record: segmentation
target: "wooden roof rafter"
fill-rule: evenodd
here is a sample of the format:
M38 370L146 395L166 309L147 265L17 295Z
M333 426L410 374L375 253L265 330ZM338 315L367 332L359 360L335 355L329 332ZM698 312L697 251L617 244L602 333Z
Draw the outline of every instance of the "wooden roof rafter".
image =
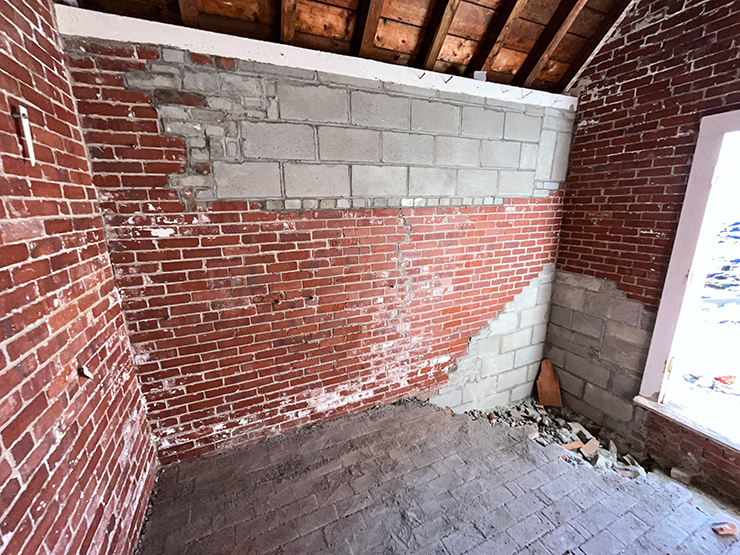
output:
M479 45L478 49L470 61L466 69L465 73L468 77L476 71L482 70L486 71L490 69L493 61L499 53L511 31L514 24L519 18L525 7L527 0L506 0L502 7L499 15L492 21Z
M77 0L82 7L188 26L205 30L347 55L351 55L456 75L472 76L475 71L484 70L491 81L557 92L567 88L593 56L609 32L619 21L619 17L635 0L176 0Z
M352 54L362 57L370 57L374 46L375 37L379 23L384 0L360 0L360 5L358 6L357 17L350 50Z
M281 0L280 21L280 42L286 44L292 43L294 39L297 15L297 0Z
M448 33L454 17L462 0L436 0L429 25L426 30L417 59L417 63L418 67L428 70L432 70L438 58L445 39Z
M197 3L197 0L179 0L179 7L181 18L184 24L191 27L200 27L200 15Z
M515 86L531 87L541 71L550 60L553 54L585 6L588 0L561 0L555 12L537 40L534 46L510 83Z
M587 44L579 53L577 57L572 62L556 86L556 92L562 92L567 91L602 43L611 33L621 19L635 2L635 0L616 0L613 5L611 10L606 16L597 30Z

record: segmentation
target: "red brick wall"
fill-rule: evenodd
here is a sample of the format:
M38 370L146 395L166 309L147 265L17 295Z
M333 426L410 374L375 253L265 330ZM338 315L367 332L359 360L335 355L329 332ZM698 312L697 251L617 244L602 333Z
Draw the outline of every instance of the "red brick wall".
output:
M579 84L583 86L566 191L558 266L564 270L615 280L630 297L644 302L649 309L657 310L687 182L701 116L740 108L740 89L738 85L740 54L736 38L740 33L740 3L715 0L687 2L643 0L633 9L612 38L589 65Z
M582 90L566 191L558 266L568 271L614 280L631 298L642 301L650 311L657 311L685 192L701 117L740 108L740 50L736 39L740 34L740 3L709 0L689 2L641 0L583 74L579 84ZM694 433L650 413L645 438L647 451L663 465L679 465L703 473L705 482L734 493L740 472L736 453L722 449Z
M723 495L736 500L740 498L740 453L718 443L699 436L686 428L653 413L648 413L646 429L647 447L650 454L663 468L670 468L676 466L693 474L692 483L715 490Z
M119 298L114 289L113 274L104 240L103 223L86 156L73 100L48 1L10 0L0 4L0 220L0 552L9 554L72 553L130 553L136 540L153 479L154 452L140 391L137 386ZM14 113L21 104L28 108L39 162L34 168L22 158ZM84 364L96 375L91 381L78 378L77 367Z
M106 215L112 257L149 410L163 463L187 458L398 399L416 392L435 389L446 380L446 367L465 350L468 340L554 258L561 200L557 195L545 199L511 200L502 206L482 208L284 212L263 211L258 204L218 203L186 210L174 190L167 189L168 174L184 169L184 140L160 135L152 96L123 89L123 72L143 66L141 60L158 56L157 50L134 45L69 42L70 64L96 183ZM180 99L189 104L202 102L193 94Z

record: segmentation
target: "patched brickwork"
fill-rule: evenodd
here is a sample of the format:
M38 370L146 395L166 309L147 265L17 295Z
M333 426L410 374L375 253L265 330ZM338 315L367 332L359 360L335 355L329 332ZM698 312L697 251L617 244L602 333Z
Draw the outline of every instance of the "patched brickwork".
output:
M555 275L547 340L546 354L558 369L564 402L569 407L587 416L596 423L609 426L628 438L641 439L643 431L639 423L634 421L635 411L632 401L639 391L655 318L655 314L647 311L642 303L627 298L625 293L618 290L616 282L558 270Z
M197 201L230 200L258 200L271 210L440 206L501 205L507 197L547 197L565 178L574 112L466 95L442 94L436 91L239 60L200 55L164 47L153 60L127 60L125 54L105 68L129 69L122 78L126 89L152 94L163 134L183 138L189 155L181 173L170 176L170 186ZM127 106L100 105L100 98L81 98L85 112L102 116L124 115ZM68 41L68 52L73 64L84 67L88 55L84 44ZM108 53L115 53L118 46L110 43Z
M649 415L653 424L644 437L646 412L634 408L637 419L631 420L630 396L637 393L650 340L653 316L660 300L702 117L740 108L737 37L740 32L740 3L715 0L679 2L639 0L584 72L576 87L581 92L566 192L557 268L567 271L571 283L556 284L548 337L553 357L563 371L566 399L573 407L644 443L648 451L660 461L706 468L706 476L719 476L708 455L673 448L663 456L662 428L673 428L658 415ZM683 429L681 445L703 444L704 438ZM727 475L739 476L733 465L726 465ZM614 288L635 302L631 305Z
M565 270L613 280L632 298L644 302L649 310L657 310L681 208L702 116L740 108L740 91L737 84L740 55L736 42L739 31L740 3L715 0L680 2L642 0L635 7L585 71L577 86L582 90L568 178L558 266Z
M154 448L146 421L144 403L134 375L132 357L104 237L103 222L93 186L67 74L57 42L50 1L12 0L0 3L0 177L0 552L10 555L124 553L133 550L154 478ZM33 167L23 154L14 117L21 105L28 109L38 163ZM77 367L85 364L95 377L89 381L78 378Z
M542 360L546 334L554 269L554 264L547 264L537 277L533 280L470 340L466 354L458 359L450 372L449 382L440 390L439 395L429 399L435 404L461 412L475 409L486 410L522 399L532 394L535 380Z
M172 54L149 47L73 41L70 63L96 182L106 216L112 257L152 423L163 462L192 457L438 387L447 380L446 368L465 352L469 340L554 259L560 207L559 193L539 198L505 200L500 206L357 210L279 211L251 202L217 202L205 204L170 186L171 175L191 170L187 140L166 135L160 126L161 99L187 107L196 102L191 95L127 90L129 76ZM236 61L219 59L213 62L231 67ZM393 184L380 176L379 184Z

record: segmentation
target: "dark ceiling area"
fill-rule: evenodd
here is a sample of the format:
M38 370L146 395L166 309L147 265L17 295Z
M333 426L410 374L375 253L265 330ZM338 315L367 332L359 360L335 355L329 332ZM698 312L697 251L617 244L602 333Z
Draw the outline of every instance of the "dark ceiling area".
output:
M224 33L350 55L456 75L472 76L474 71L486 71L488 81L553 92L564 91L629 4L629 0L324 0L79 0L80 7L111 13L193 27Z

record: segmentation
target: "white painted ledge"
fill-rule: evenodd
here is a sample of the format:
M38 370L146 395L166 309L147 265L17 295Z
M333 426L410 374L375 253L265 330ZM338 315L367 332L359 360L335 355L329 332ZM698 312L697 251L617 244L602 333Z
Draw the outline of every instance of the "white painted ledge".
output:
M312 70L358 78L429 89L451 93L459 93L509 102L574 111L577 107L577 99L569 96L480 81L360 58L233 36L179 26L131 18L55 4L59 34L66 36L74 36L124 42L161 45L206 54L295 68Z

